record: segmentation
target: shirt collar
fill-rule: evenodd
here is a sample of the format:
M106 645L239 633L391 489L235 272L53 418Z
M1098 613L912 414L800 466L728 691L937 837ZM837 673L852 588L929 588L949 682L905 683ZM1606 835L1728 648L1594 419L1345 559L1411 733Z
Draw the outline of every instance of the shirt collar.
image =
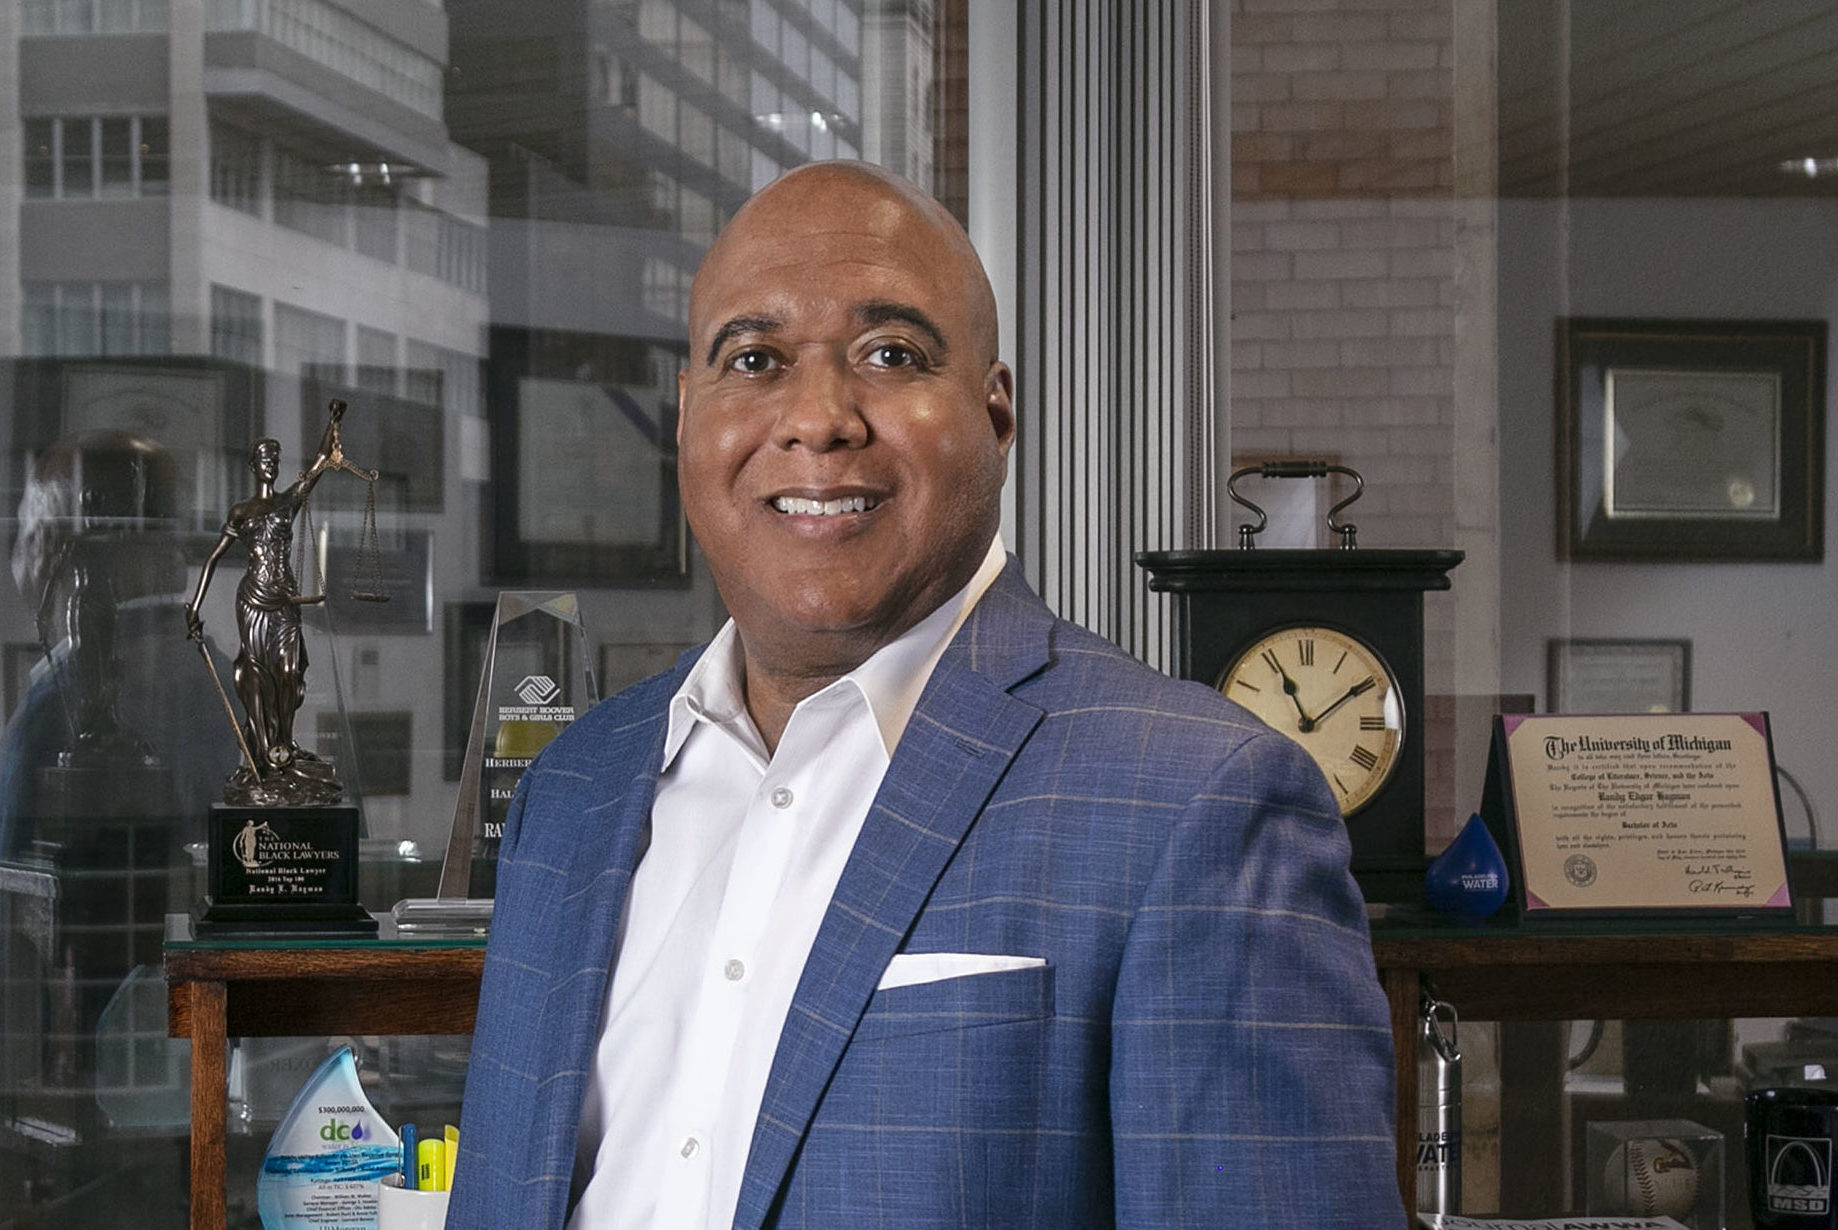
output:
M1006 551L998 533L970 581L907 632L876 651L869 659L815 695L822 696L841 686L858 689L873 716L890 760L935 666L973 608L1006 565ZM667 771L696 725L704 723L726 729L764 763L769 757L743 700L744 655L737 627L731 619L718 632L671 699L662 768Z

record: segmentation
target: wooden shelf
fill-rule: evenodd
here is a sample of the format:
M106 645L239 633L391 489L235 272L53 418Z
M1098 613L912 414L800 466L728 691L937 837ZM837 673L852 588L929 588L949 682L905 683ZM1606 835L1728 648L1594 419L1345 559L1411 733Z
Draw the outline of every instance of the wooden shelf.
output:
M1426 983L1466 1021L1552 1021L1583 1018L1721 1018L1737 1016L1838 1015L1838 929L1809 928L1762 930L1615 927L1546 929L1533 925L1483 927L1396 926L1381 922L1373 926L1373 957L1389 1002L1397 1058L1397 1174L1408 1208L1415 1203L1415 1136L1418 1108L1416 1040L1418 1000ZM232 1036L468 1033L472 1028L484 955L483 943L418 945L401 941L366 941L314 947L296 942L232 947L169 942L164 959L171 1006L170 1033L192 1039L192 1227L223 1230L225 1223L224 1122L226 1113L227 1039Z
M309 1036L351 1033L394 1035L471 1033L484 959L483 941L418 945L411 941L370 940L315 946L296 940L252 943L239 947L174 941L171 929L163 960L169 995L169 1034L191 1040L191 1226L196 1230L226 1230L227 1039L232 1036Z
M1373 956L1388 998L1398 1060L1396 1115L1399 1184L1409 1208L1415 1208L1415 1136L1418 1112L1416 1049L1417 1005L1424 985L1453 1005L1462 1021L1543 1022L1577 1019L1686 1019L1838 1014L1838 928L1722 929L1603 924L1584 932L1574 924L1493 926L1473 930L1392 928L1380 923L1373 926ZM1552 1181L1547 1174L1522 1185L1535 1189Z

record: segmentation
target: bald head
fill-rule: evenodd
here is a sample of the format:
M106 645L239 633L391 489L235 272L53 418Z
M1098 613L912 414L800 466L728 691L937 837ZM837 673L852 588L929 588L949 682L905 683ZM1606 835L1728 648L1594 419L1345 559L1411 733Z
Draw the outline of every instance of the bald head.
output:
M1014 425L1011 374L998 359L994 301L984 270L962 229L936 202L900 178L860 163L820 163L790 172L745 204L708 253L691 291L688 365L679 373L678 474L683 507L745 649L747 704L770 748L794 704L858 665L962 589L989 553L1000 518L1000 497Z
M976 353L970 357L985 365L997 361L999 344L996 304L986 272L962 225L936 199L904 178L871 163L839 160L804 164L786 173L745 202L708 250L692 286L690 305L692 350L697 342L697 311L707 283L736 264L743 270L760 257L761 248L810 251L819 231L840 220L890 238L897 236L915 258L952 271L961 281L961 292Z

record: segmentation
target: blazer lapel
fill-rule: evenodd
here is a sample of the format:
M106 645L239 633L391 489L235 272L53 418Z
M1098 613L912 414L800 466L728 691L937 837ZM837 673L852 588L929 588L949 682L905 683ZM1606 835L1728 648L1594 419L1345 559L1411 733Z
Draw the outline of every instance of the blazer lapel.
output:
M768 1214L813 1114L878 981L977 815L1042 716L1040 709L1008 694L1010 688L1046 665L1052 616L1024 585L1013 561L983 597L934 672L903 736L828 907L785 1021L751 1144L734 1225L736 1230L756 1230Z
M600 761L619 776L598 775L580 780L577 796L547 804L550 810L576 808L577 822L568 859L562 912L567 924L545 928L553 945L543 958L551 971L594 971L594 976L570 977L555 985L543 1014L543 1029L552 1033L550 1060L555 1077L544 1085L533 1134L547 1174L561 1177L551 1194L558 1225L574 1163L586 1080L591 1070L620 921L636 865L648 840L650 815L667 726L667 700L674 690L673 683L650 713L615 729L607 739Z

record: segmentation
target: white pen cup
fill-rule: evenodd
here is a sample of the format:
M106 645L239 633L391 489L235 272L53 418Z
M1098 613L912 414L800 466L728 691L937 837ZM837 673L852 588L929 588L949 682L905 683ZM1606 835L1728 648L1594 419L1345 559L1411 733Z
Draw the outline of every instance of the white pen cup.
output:
M402 1180L398 1174L379 1181L377 1230L442 1230L447 1216L449 1191L423 1191L401 1186Z

